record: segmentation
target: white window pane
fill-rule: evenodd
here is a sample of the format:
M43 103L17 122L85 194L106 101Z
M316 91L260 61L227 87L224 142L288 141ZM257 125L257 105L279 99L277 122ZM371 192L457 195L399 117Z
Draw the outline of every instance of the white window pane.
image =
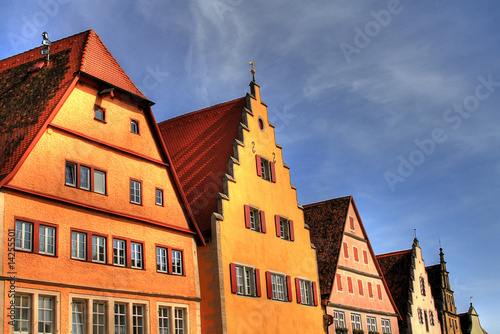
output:
M94 192L98 193L105 194L106 190L106 173L101 171L95 170L94 171Z

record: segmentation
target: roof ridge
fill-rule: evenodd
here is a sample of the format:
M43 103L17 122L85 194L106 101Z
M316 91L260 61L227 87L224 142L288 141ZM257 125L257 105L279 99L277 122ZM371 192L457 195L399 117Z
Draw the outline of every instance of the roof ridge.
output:
M376 254L377 259L380 258L390 257L392 256L404 254L411 253L412 251L412 249L408 249L408 250L395 251L393 252L385 253L377 255Z
M308 204L304 204L303 206L304 208L309 207L317 206L318 205L325 204L330 202L337 201L350 198L351 200L352 196L353 195L347 195L349 196L344 196L330 199Z
M228 101L224 102L198 110L197 110L171 118L158 123L158 126L165 126L165 124L180 120L184 118L192 117L199 114L203 114L203 113L216 108L222 107L229 104L238 102L239 101L243 99L245 99L245 97L241 97Z
M93 30L88 30L89 33L86 39L85 45L83 49L81 58L80 67L80 71L85 72L85 63L87 54L91 44L91 40L93 35Z

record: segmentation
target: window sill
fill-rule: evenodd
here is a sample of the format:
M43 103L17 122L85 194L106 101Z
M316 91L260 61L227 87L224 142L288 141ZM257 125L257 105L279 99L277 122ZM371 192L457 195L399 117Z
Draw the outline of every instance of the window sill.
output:
M130 202L128 203L139 206L143 206L142 203Z
M94 120L104 124L108 124L107 123L105 120L101 120L97 118L94 118Z
M162 274L171 276L184 277L188 277L184 274L179 274L171 273L160 271L157 270L156 272L160 274Z

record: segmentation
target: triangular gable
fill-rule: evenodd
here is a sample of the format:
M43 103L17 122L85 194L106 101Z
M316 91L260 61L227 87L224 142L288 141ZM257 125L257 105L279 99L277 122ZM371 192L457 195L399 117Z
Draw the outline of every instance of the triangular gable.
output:
M239 125L243 120L242 112L246 105L246 97L234 100L174 118L158 124L160 130L187 198L188 203L203 234L208 237L210 233L212 212L218 212L217 203L217 194L223 192L223 177L228 171L228 161L234 153L233 144L235 140L239 139Z
M321 294L323 298L331 295L338 265L339 257L344 239L346 233L350 233L347 227L350 225L349 217L349 209L351 204L361 231L361 234L366 241L370 257L374 264L378 273L382 278L383 285L386 292L395 311L400 317L398 309L393 299L375 255L362 221L352 196L348 196L317 203L310 204L304 206L304 212L306 223L311 227L311 239L317 250L318 258L318 269L320 276L320 282Z

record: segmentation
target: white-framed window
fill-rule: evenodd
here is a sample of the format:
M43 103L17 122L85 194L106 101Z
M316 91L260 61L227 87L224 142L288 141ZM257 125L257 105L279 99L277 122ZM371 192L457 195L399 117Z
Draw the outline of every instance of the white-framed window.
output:
M104 122L105 122L105 112L104 108L101 107L97 105L95 105L94 108L94 119Z
M346 328L345 313L344 311L334 310L333 313L334 322L335 328Z
M106 302L100 301L93 301L93 307L92 311L93 313L92 318L92 322L93 334L106 334L106 330L107 326L106 321L106 310L107 306Z
M254 208L250 208L250 229L256 231L260 231L260 217L259 212L258 210Z
M42 225L40 225L39 230L39 253L42 254L55 255L55 237L56 229L53 227Z
M106 194L106 173L103 171L98 170L94 169L94 192L102 194Z
M80 166L80 187L81 189L90 190L90 173L91 169L88 167L84 166Z
M122 303L115 303L114 308L115 331L115 334L127 334L127 330L126 321L127 315L126 311L127 305Z
M54 328L54 301L53 297L47 296L38 296L38 334L51 334L55 333Z
M14 324L13 328L15 334L26 334L31 333L31 296L29 295L20 294L16 293L15 296L15 305Z
M280 235L281 239L288 240L290 240L290 227L288 219L281 217L280 220Z
M15 248L21 250L32 251L33 235L33 223L17 220L16 219L15 234Z
M313 289L312 282L307 280L304 280L300 279L299 282L301 300L301 304L308 305L314 305Z
M85 311L86 307L86 302L83 300L73 300L71 304L72 320L72 333L75 334L82 334L86 333L86 315Z
M262 157L260 158L261 168L261 178L269 181L271 180L271 175L270 162L266 159Z
M139 134L139 122L136 120L131 119L131 133L138 134Z
M172 263L172 274L183 275L183 260L182 255L183 257L182 251L172 249L171 253Z
M139 181L134 180L130 180L130 202L136 204L141 204L142 202L141 197L141 182Z
M93 262L106 263L106 237L96 235L92 235L92 260Z
M163 201L164 199L163 194L163 190L158 188L156 188L155 193L155 204L158 205L163 206Z
M271 273L272 296L272 299L277 300L283 301L287 301L287 287L286 276L284 275Z
M156 249L157 269L158 272L168 273L168 249L164 247L158 247L157 245Z
M253 267L240 265L236 265L236 276L237 290L237 294L251 296L256 296L255 270Z
M170 308L168 307L161 306L158 308L159 330L159 334L169 334L171 333L170 328L171 330L170 321Z
M184 309L180 308L175 308L175 334L184 334L185 332L185 313Z
M382 318L381 317L382 333L387 334L392 334L391 323L390 319Z
M72 242L71 251L71 258L76 259L82 260L86 260L86 249L87 239L86 241L87 236L86 233L79 232L73 231L71 235L72 235L71 242Z
M356 313L351 313L351 326L353 329L357 329L361 330L363 329L362 324L361 315Z
M141 269L143 268L143 245L140 243L135 242L131 242L131 266L132 268Z
M184 334L189 333L189 320L189 310L187 305L168 303L158 302L158 322L159 334Z
M367 329L369 332L372 331L377 331L377 322L375 317L367 316L366 319L367 325Z
M77 185L77 164L70 162L66 162L65 173L65 183L66 185L76 187Z
M143 305L133 305L132 308L132 322L133 334L144 334L144 309Z
M126 260L125 256L126 252L126 244L125 240L115 239L113 239L113 264L116 265L121 266L125 266L126 264Z

